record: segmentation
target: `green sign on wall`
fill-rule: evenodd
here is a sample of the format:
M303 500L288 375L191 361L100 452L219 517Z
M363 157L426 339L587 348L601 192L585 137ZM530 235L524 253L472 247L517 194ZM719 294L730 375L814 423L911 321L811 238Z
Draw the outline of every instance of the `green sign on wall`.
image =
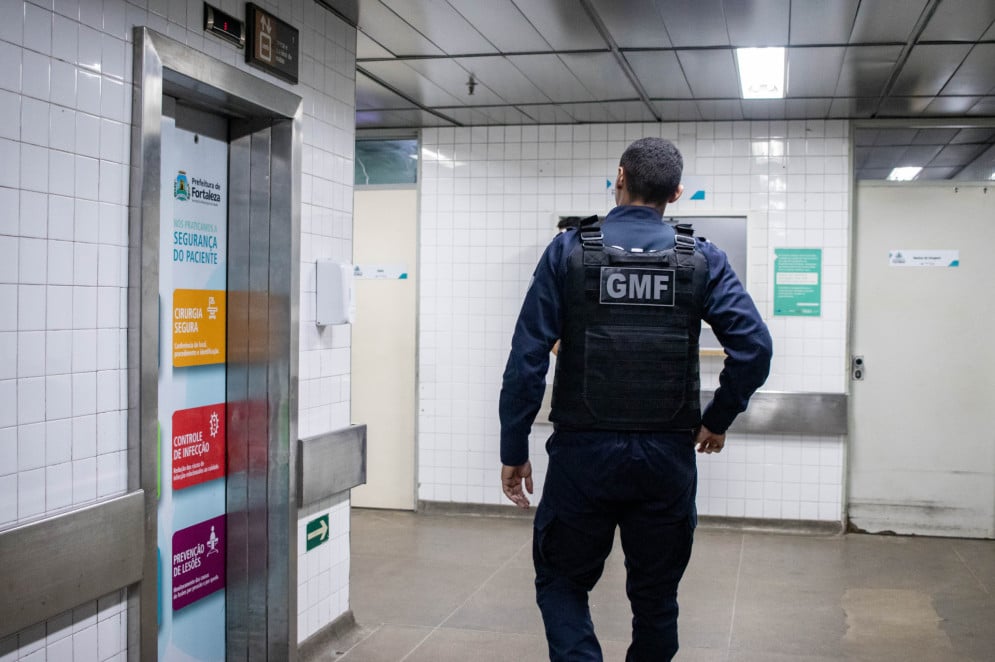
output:
M306 551L310 551L321 544L328 541L329 537L329 518L327 514L306 523Z
M822 249L798 249L780 248L775 250L774 273L774 316L821 316L821 283Z

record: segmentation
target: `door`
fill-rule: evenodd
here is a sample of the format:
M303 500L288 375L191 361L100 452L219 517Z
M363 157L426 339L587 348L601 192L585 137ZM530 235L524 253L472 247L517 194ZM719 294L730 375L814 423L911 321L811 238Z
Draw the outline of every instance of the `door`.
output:
M356 190L354 200L354 263L362 271L355 282L356 316L352 336L352 421L367 424L367 484L352 490L351 502L353 506L413 510L415 506L416 326L417 193L415 189L381 189Z
M890 185L864 182L857 185L852 353L863 358L863 380L851 382L849 517L854 526L873 532L886 531L908 534L979 537L995 537L995 428L990 421L995 408L995 344L992 340L995 312L991 290L995 280L995 189L983 186L925 185ZM959 250L959 267L910 266L929 259L924 249ZM944 265L956 256L945 255ZM902 250L902 257L888 253Z

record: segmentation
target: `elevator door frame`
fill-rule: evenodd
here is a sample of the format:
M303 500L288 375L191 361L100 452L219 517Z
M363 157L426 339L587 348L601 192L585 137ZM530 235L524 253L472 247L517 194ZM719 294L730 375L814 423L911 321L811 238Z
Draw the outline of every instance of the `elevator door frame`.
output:
M227 659L295 659L297 628L297 546L296 479L300 229L302 98L144 27L134 30L134 96L131 161L128 368L129 372L128 461L129 489L145 491L143 580L129 591L128 642L129 660L156 660L158 647L157 602L157 479L158 413L160 208L162 123L164 95L229 118L229 232L242 238L238 255L229 248L229 299L234 291L244 293L245 314L229 320L228 341L236 340L236 357L229 356L229 399L256 397L255 411L266 420L265 448L244 447L245 462L228 475L229 549L227 589ZM266 376L263 390L238 389L252 369ZM256 258L252 268L236 260Z

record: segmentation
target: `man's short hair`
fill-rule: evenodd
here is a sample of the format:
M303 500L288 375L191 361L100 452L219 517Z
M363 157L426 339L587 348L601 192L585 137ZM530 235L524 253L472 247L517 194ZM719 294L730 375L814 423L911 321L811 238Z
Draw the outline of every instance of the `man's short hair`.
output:
M666 203L674 193L680 183L683 166L683 159L681 153L671 141L662 138L649 137L636 140L622 154L619 165L624 169L626 188L633 198L652 203Z

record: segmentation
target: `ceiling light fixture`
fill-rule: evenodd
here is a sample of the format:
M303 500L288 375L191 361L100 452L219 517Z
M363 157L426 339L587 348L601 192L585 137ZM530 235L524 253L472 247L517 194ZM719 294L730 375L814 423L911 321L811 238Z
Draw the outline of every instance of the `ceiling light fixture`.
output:
M785 49L781 47L771 47L767 48L740 48L736 49L743 99L773 99L784 98L785 82Z
M886 178L889 181L910 181L916 178L922 169L922 167L914 166L908 166L904 167L895 167Z

